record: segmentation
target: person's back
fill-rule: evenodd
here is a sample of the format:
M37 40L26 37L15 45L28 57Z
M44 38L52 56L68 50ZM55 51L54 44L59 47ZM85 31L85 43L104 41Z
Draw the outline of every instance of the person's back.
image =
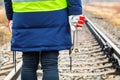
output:
M68 18L68 16L73 15L78 15L82 14L82 9L80 0L75 1L73 0L67 0L69 1L63 0L4 0L5 3L6 13L8 19L13 21L12 30L11 50L14 51L19 51L23 52L23 59L22 76L22 80L36 80L36 72L39 61L39 55L41 55L41 60L42 67L44 74L43 76L43 80L50 80L50 77L52 76L47 75L48 74L56 74L57 77L51 78L51 80L58 80L58 75L57 62L58 64L57 58L59 53L57 52L60 50L70 49L71 45L72 45L71 41L70 28ZM41 54L38 53L42 52L41 53ZM46 75L48 76L45 76L44 75Z

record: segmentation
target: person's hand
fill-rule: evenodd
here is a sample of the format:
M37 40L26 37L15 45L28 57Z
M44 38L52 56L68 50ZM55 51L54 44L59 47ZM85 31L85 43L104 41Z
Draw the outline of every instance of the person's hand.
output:
M85 16L83 15L73 15L69 16L69 22L71 29L71 30L76 31L74 30L82 29L83 26L85 21Z
M8 27L10 32L12 32L12 20L8 20Z

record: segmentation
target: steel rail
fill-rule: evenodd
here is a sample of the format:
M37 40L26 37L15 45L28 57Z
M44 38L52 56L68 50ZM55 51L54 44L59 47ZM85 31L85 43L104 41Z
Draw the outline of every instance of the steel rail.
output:
M101 31L95 26L97 25L94 25L92 21L90 21L86 16L86 23L85 21L86 24L97 37L98 41L100 41L103 45L102 44L103 50L107 48L108 48L107 52L108 51L107 53L113 56L117 61L118 65L117 64L118 67L116 68L120 69L120 50L108 37Z
M100 35L104 38L111 47L113 47L113 48L119 55L120 57L120 50L108 37L104 34L102 34L104 33L100 31L90 20L86 17L87 23L91 25Z
M16 67L16 71L14 66L13 70L5 77L5 79L3 80L17 80L18 75L19 77L21 67L22 65L22 60L21 63L20 61Z

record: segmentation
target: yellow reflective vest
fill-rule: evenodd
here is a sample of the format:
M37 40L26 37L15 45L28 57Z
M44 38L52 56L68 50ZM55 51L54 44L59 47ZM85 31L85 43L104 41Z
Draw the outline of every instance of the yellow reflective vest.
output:
M66 0L12 0L12 5L14 13L15 12L38 12L51 11L63 9L67 7L67 3Z

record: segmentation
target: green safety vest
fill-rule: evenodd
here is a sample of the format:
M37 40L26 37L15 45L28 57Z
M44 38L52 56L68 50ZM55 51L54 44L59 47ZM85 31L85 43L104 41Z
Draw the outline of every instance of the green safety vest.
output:
M63 9L67 7L67 3L66 0L12 0L12 5L14 13L15 12L36 12L51 11Z

